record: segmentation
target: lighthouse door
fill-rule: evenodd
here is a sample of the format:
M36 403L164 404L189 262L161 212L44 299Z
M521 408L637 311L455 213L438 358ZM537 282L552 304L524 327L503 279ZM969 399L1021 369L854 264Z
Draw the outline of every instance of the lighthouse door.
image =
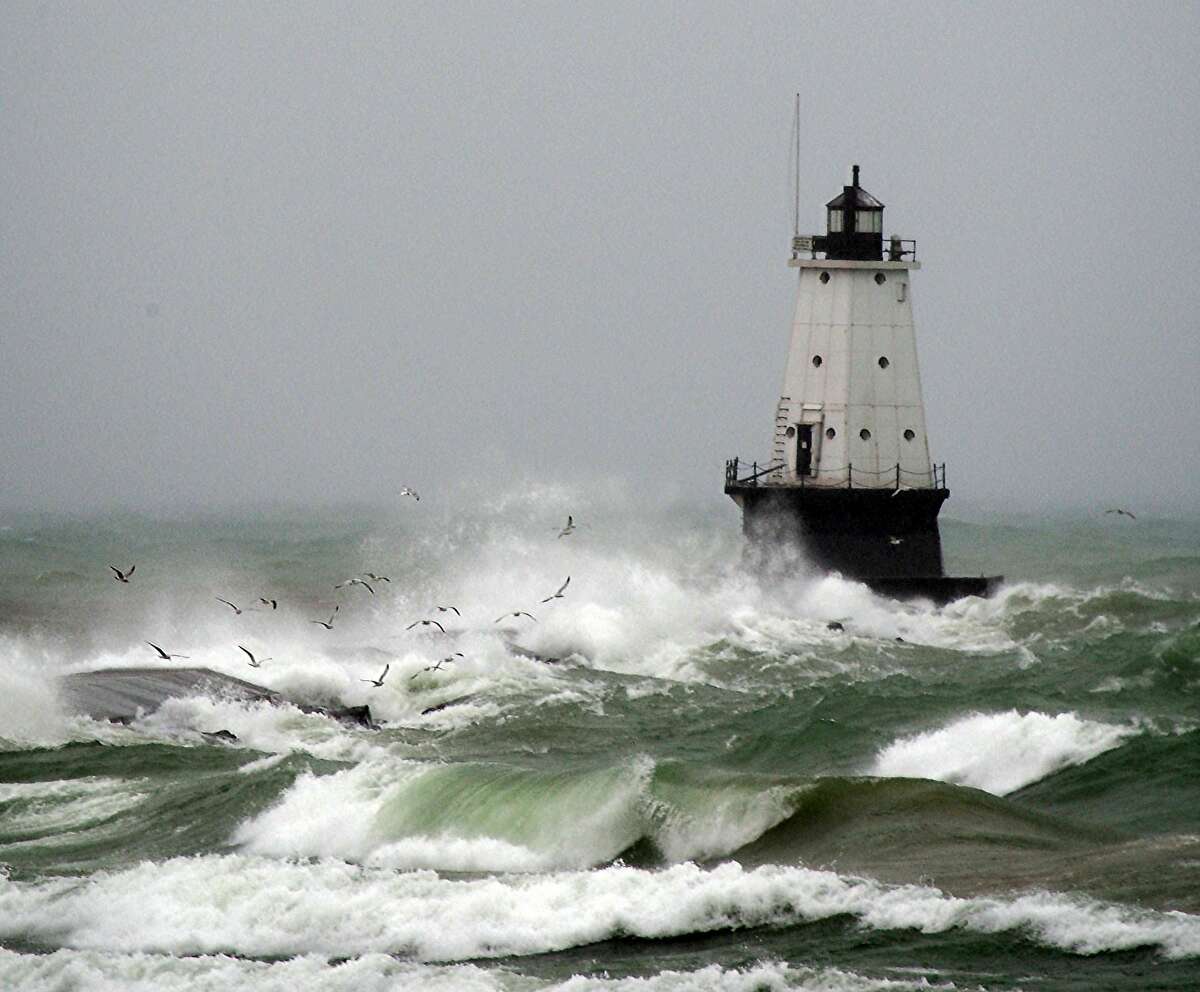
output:
M813 425L797 425L796 466L796 473L800 476L806 476L811 475L813 451Z

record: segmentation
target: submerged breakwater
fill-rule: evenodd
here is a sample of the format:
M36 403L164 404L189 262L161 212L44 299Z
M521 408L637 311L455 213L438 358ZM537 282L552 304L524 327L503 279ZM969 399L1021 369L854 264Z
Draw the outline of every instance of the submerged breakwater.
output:
M879 598L858 584L805 572L772 587L741 571L736 516L727 508L677 508L646 518L619 503L551 487L451 510L429 498L378 511L268 513L221 519L6 520L0 534L0 988L246 989L843 989L1194 988L1200 957L1200 523L1075 517L944 524L948 563L965 574L999 563L1010 579L997 596L934 607ZM113 667L208 668L279 692L284 701L185 692L123 726L82 716L55 677ZM352 726L321 713L367 704L379 728ZM108 564L138 566L129 584L113 581ZM372 590L337 584L372 572ZM188 659L162 660L147 641ZM569 512L578 528L557 537Z

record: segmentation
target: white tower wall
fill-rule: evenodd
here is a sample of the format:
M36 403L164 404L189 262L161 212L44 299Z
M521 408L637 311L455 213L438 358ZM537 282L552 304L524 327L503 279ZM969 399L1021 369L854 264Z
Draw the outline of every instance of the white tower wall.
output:
M852 465L854 488L895 488L897 481L909 488L933 488L935 483L929 453L912 314L910 272L920 267L916 262L829 260L792 260L800 275L790 346L772 444L772 461L784 463L771 477L772 483L845 488ZM810 432L812 445L811 468L803 480L798 472L798 444Z

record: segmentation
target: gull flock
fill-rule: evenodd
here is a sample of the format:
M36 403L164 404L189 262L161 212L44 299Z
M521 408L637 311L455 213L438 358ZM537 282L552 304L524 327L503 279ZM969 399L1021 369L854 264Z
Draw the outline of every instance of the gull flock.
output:
M360 587L374 597L376 585L392 582L388 576L366 571L333 585L335 591ZM230 609L235 616L262 610L274 611L278 609L278 598L263 596L257 597L255 606L241 607L228 599L216 595L215 600ZM418 618L404 628L406 632L418 627L430 627L443 636L448 633L442 622L432 618ZM444 666L464 657L462 653L457 652L413 673L411 680L426 672L441 671ZM137 565L130 565L128 569L121 569L109 564L114 581L130 585ZM146 640L147 644L160 660L188 659L189 656L170 652L156 643ZM243 644L236 647L245 654L249 667L258 668L273 658L258 656ZM331 631L341 609L341 604L335 604L327 619L314 619L309 622ZM499 623L508 618L525 618L536 623L536 617L524 610L514 610L499 616L493 623ZM555 592L540 601L544 604L562 599L571 580L569 575ZM382 688L390 670L389 662L377 679L359 679L375 688ZM455 605L436 605L434 611L462 618L462 611ZM568 516L566 525L558 533L559 538L571 535L576 527L572 516ZM419 501L420 497L414 489L404 486L397 495Z

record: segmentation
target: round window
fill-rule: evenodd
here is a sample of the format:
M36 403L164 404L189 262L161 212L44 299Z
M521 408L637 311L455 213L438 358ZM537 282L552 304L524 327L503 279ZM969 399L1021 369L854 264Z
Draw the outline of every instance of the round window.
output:
M877 272L874 277L875 282L879 285L883 285L886 281L886 276L881 272Z
M813 366L819 368L823 363L823 358L819 355L813 355L812 362Z
M878 364L881 369L887 369L890 364L889 359L885 356L881 356L878 360Z
M868 429L864 428L860 431L860 438L865 441L871 439L871 433Z
M822 272L819 277L822 284L828 283L830 279L830 276L828 272Z
M832 427L828 427L825 432L825 437L830 440L834 439L836 436L836 430Z
M915 437L915 432L911 429L907 429L903 432L903 436L905 440L911 442Z
M787 426L785 433L788 438L794 437L796 433L796 430L794 426Z

